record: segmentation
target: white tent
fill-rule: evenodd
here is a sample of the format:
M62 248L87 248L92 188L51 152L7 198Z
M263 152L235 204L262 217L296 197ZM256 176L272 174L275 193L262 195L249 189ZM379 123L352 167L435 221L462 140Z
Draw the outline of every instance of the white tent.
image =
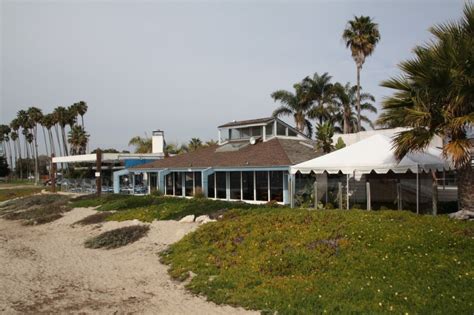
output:
M450 165L446 160L442 158L441 150L430 147L423 152L412 153L407 154L399 163L395 156L392 141L389 137L382 135L374 135L349 146L317 158L300 163L291 167L291 173L295 174L298 172L305 174L312 173L322 173L326 172L332 174L341 172L344 174L355 174L356 176L362 174L367 174L373 171L377 173L386 173L391 170L396 173L404 173L410 170L414 173L423 170L427 172L431 170L436 170L451 169Z
M390 171L397 173L405 173L409 170L417 175L417 211L418 209L418 189L419 183L418 174L423 171L428 172L432 170L437 170L439 171L451 169L451 165L443 158L441 150L431 147L422 152L418 152L407 154L401 161L397 161L394 151L392 139L379 133L370 137L338 150L320 157L295 165L291 167L291 173L293 178L296 173L308 174L312 172L316 174L320 174L326 172L330 174L335 174L340 172L347 175L347 189L349 192L349 177L354 176L356 180L359 180L363 174L368 174L373 171L380 174L385 174ZM370 209L370 187L367 183L367 208Z

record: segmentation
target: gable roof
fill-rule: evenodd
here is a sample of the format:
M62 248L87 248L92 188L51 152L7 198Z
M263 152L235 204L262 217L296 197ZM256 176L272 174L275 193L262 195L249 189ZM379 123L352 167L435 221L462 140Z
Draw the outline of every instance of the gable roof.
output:
M275 138L265 142L259 142L254 145L242 145L239 149L226 150L222 150L223 146L213 146L199 149L195 151L162 159L149 163L137 166L131 169L152 169L175 168L197 168L220 167L259 167L290 166L319 156L322 154L315 151L313 142L296 139L281 139Z

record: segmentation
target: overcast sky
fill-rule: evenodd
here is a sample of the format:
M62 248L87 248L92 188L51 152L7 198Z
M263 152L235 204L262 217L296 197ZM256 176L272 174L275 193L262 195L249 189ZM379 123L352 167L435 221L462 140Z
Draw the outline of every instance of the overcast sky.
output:
M230 121L270 116L276 105L269 95L276 89L291 89L294 83L315 72L329 72L335 81L355 83L355 64L340 37L347 21L355 15L369 15L378 23L382 38L373 55L366 60L361 77L363 89L377 96L377 105L390 91L378 86L381 81L398 73L397 64L410 56L413 47L430 39L428 28L433 24L460 18L463 6L463 0L427 1L297 1L186 1L175 2L153 1L0 1L1 39L1 58L0 123L9 123L18 110L37 105L46 113L59 105L66 106L83 99L90 106L85 118L86 129L91 135L91 147L126 149L129 138L162 128L168 141L185 141L192 137L217 138L217 125Z

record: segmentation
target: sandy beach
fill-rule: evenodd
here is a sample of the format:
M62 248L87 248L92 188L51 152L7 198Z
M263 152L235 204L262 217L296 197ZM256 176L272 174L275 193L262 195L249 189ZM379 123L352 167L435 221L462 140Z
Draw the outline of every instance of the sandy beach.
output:
M48 224L36 226L21 226L19 222L0 220L0 308L0 313L12 314L19 313L61 313L92 314L96 313L117 314L139 313L156 314L248 314L253 313L241 309L228 306L220 306L206 301L203 297L195 296L185 290L183 284L172 280L167 273L167 267L159 262L158 253L172 243L197 228L197 224L181 223L174 221L156 221L151 224L151 229L147 236L134 243L124 247L112 250L85 249L83 243L87 238L115 228L138 223L133 221L121 222L109 222L101 225L79 226L70 226L75 222L95 212L91 209L79 208L65 214L63 218Z

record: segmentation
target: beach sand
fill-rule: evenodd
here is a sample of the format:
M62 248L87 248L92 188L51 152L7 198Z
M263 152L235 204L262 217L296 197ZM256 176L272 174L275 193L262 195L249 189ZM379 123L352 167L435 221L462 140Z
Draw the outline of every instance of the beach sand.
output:
M64 217L52 223L36 226L21 226L20 222L0 220L0 313L33 313L126 314L130 313L163 314L252 314L243 309L217 305L207 301L202 297L193 295L185 290L183 284L172 280L167 273L167 267L159 262L159 252L197 228L196 223L181 223L174 221L156 221L151 224L151 228L147 236L132 244L114 250L87 249L82 245L86 239L111 229L140 223L136 221L118 222L109 222L99 225L80 226L71 224L95 212L91 209L79 208L66 213Z

